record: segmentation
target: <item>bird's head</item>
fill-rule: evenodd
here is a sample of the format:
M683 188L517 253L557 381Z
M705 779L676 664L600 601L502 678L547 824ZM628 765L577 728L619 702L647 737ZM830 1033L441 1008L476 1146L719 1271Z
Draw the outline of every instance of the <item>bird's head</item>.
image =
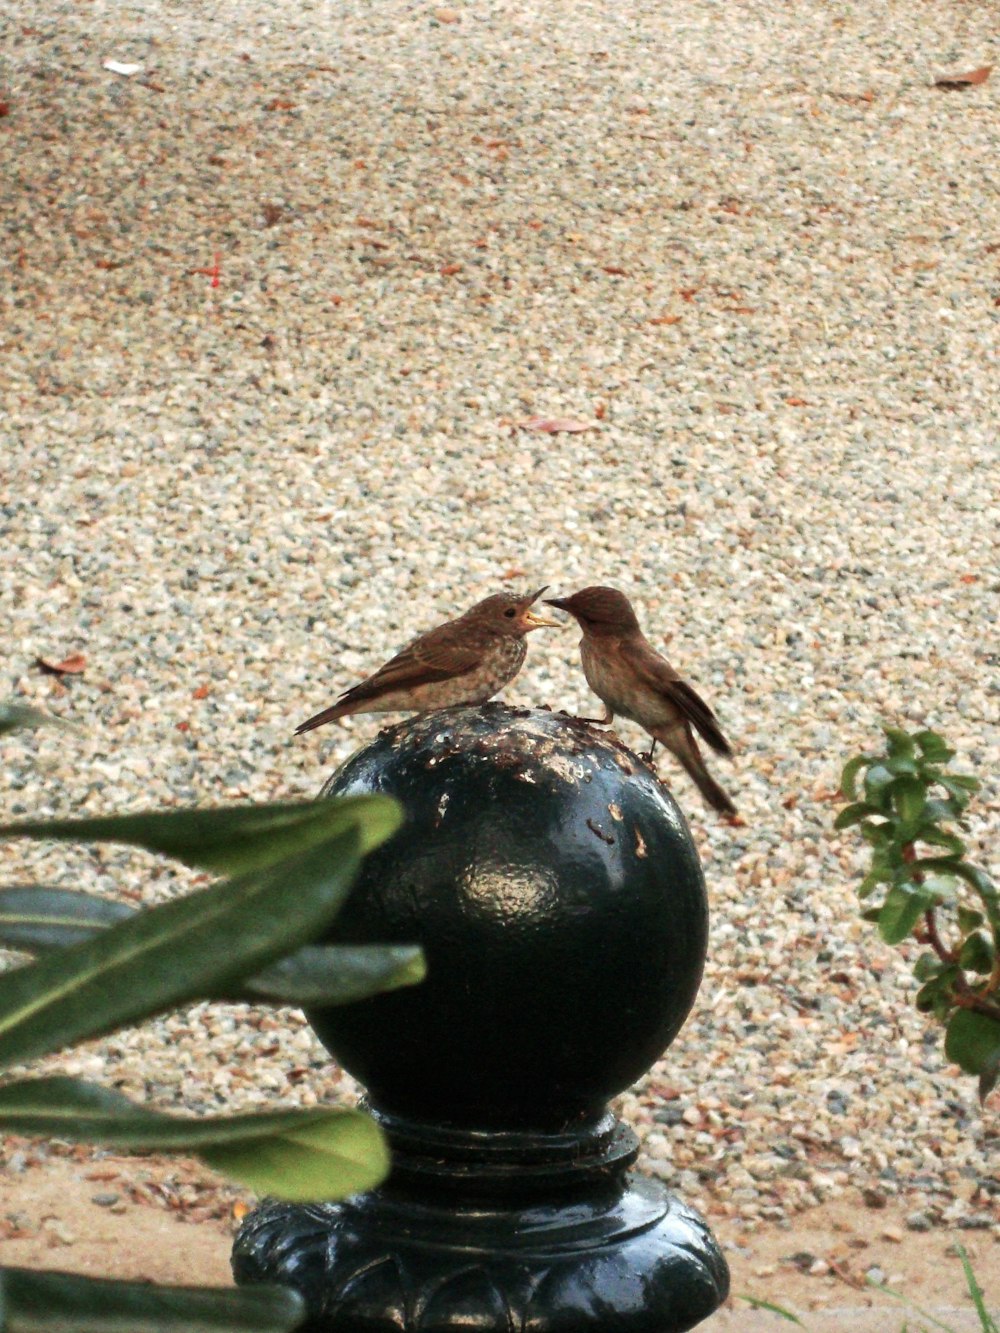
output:
M596 635L618 635L639 630L639 625L635 613L627 597L615 588L597 585L585 588L568 597L560 599L545 599L547 604L569 612L578 622L585 633Z
M521 596L506 592L493 595L479 603L466 614L494 632L509 637L522 637L534 629L545 627L563 628L559 621L538 616L530 609L547 589L547 585L533 593Z

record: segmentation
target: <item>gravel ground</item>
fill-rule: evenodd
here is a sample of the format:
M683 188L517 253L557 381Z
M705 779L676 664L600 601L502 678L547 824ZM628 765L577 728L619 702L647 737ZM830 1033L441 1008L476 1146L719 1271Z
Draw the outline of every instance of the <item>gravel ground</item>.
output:
M857 4L677 3L275 4L23 0L0 18L1 267L0 608L10 641L0 689L41 703L87 729L0 741L2 807L9 816L313 795L332 765L377 730L369 717L295 741L291 729L410 637L498 588L612 582L632 594L650 635L714 703L739 755L715 770L742 808L744 828L719 823L665 759L703 854L713 906L712 952L698 1007L669 1054L621 1104L644 1138L643 1164L715 1216L782 1223L826 1198L903 1198L913 1225L997 1226L996 1106L983 1112L911 1007L910 965L855 919L856 841L830 837L839 764L887 722L940 726L987 783L970 828L974 857L989 865L998 823L996 391L1000 321L999 76L960 92L931 87L934 77L998 59L995 6L951 0ZM200 1008L58 1062L179 1108L305 1103L351 1091L295 1014ZM36 878L156 901L195 879L119 849L0 848L3 882ZM515 702L589 708L572 635L534 634L527 668L504 696ZM518 424L537 417L575 419L591 429L550 435ZM33 664L84 653L83 674L53 678ZM142 66L131 77L103 68L108 59Z

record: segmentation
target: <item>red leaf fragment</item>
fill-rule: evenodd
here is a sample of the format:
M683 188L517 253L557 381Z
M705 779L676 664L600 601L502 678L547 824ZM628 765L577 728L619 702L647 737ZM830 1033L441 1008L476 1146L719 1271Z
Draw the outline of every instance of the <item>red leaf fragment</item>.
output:
M521 420L515 423L518 428L531 431L553 434L562 433L579 433L596 428L596 423L566 418L552 418L537 416Z
M460 263L454 262L443 265L439 271L442 276L452 276L461 272L463 265Z
M270 111L288 111L294 109L296 104L288 99L279 97L275 97L270 102L265 105L265 110Z
M934 81L933 86L945 90L963 90L984 83L989 77L993 68L992 64L975 69L967 73L943 76Z
M80 674L84 672L86 665L86 656L81 653L74 653L59 661L55 662L41 657L36 658L36 664L45 672L56 675L71 674Z
M784 399L787 405L795 407L801 407L809 405L808 401L800 397L791 396Z
M678 314L665 315L649 319L649 324L656 326L677 324L681 321L682 316Z
M0 100L0 118L8 116L11 110L9 101L4 100Z
M192 692L192 698L198 700L206 699L210 692L210 687L208 683L203 683Z

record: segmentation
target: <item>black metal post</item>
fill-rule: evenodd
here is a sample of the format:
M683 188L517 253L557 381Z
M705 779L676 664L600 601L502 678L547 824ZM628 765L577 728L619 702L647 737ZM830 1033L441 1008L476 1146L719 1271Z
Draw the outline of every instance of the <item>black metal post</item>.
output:
M323 1043L363 1084L394 1149L392 1176L378 1191L337 1204L310 1206L267 1203L248 1218L235 1242L233 1265L238 1282L283 1281L301 1290L310 1308L309 1333L588 1333L682 1333L713 1313L729 1291L726 1262L702 1219L659 1184L628 1172L638 1152L635 1135L607 1111L607 1100L635 1081L671 1043L695 1000L707 944L707 903L700 865L683 816L655 775L620 743L562 715L490 705L441 711L385 731L330 779L324 795L383 791L400 798L408 815L404 830L368 859L332 937L340 941L421 943L430 969L423 985L308 1015Z

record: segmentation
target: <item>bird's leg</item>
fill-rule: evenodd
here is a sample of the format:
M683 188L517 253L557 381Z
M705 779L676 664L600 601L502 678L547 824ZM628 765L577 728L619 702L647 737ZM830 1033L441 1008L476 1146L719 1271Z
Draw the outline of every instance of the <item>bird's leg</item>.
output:
M651 740L650 748L648 752L640 754L641 759L648 764L652 765L657 740L654 736Z
M606 716L602 718L578 717L575 720L586 723L604 726L609 725L614 721L614 714L612 710L605 705Z

